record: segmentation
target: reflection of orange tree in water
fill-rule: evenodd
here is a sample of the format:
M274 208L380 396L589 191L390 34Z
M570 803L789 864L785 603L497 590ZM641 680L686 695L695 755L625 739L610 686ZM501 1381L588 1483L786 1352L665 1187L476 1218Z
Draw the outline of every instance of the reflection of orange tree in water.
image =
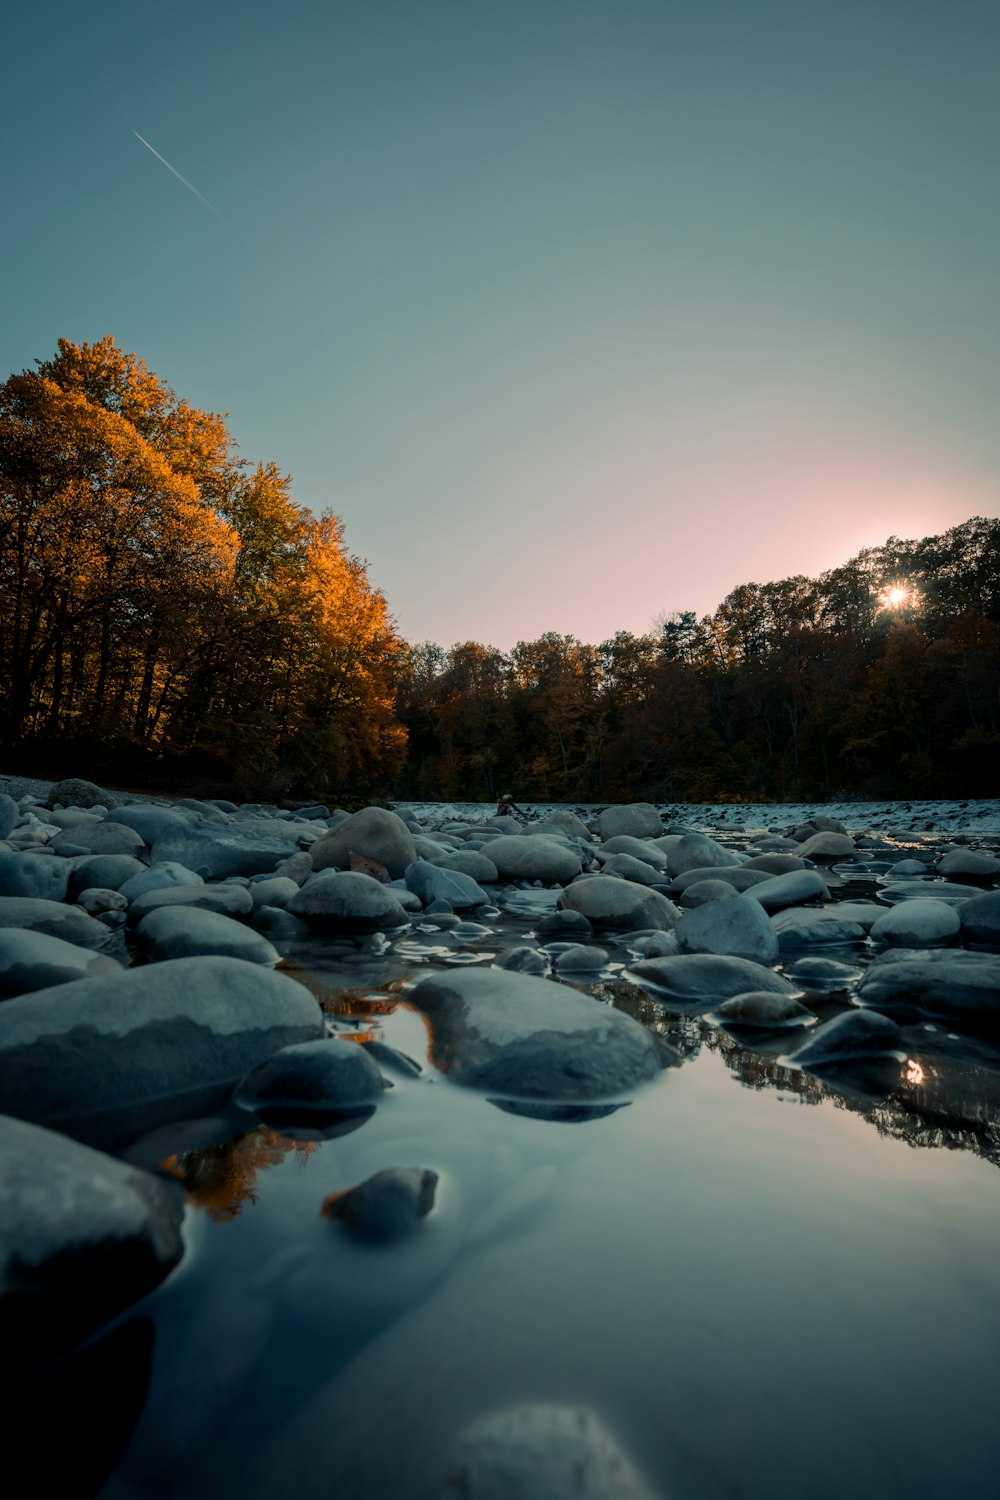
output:
M270 1129L260 1128L246 1135L197 1151L170 1156L161 1163L162 1168L183 1183L188 1198L207 1211L211 1218L217 1221L235 1218L245 1204L257 1202L256 1182L258 1174L281 1162L291 1153L297 1154L302 1164L321 1142L317 1141L294 1141Z

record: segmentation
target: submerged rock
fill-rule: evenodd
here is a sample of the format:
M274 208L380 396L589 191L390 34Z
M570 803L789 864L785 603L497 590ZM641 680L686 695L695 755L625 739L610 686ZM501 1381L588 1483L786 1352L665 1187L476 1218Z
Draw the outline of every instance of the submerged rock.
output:
M889 1018L871 1010L852 1009L821 1026L812 1033L806 1042L791 1055L790 1060L794 1065L809 1068L847 1058L864 1057L902 1049L902 1034L898 1025Z
M432 1061L456 1082L516 1098L583 1101L617 1094L657 1075L663 1066L653 1036L633 1018L552 981L496 969L468 969L424 978L409 994L409 1002L426 1015L432 1027Z
M266 1113L276 1106L298 1111L333 1111L374 1104L380 1099L383 1088L382 1077L375 1062L362 1047L348 1040L328 1038L286 1046L256 1065L238 1085L234 1098L243 1107Z
M322 1213L325 1218L341 1223L363 1238L384 1243L397 1240L413 1232L433 1208L439 1174L428 1168L411 1167L384 1169L356 1187L327 1198L322 1205Z
M768 991L754 991L739 995L717 1006L715 1014L724 1021L741 1025L767 1028L810 1023L815 1019L814 1014L793 995L776 993Z
M858 986L858 997L867 1005L886 1008L911 1007L935 1016L962 1018L978 1023L1000 1024L1000 955L976 952L931 950L916 957L905 951L890 950L867 969Z
M726 1000L749 992L769 992L781 995L797 994L793 985L773 970L753 961L738 957L703 954L680 954L646 958L632 964L624 976L641 987L649 987L656 999L669 997L684 1008L688 1005L704 1006L714 1001Z

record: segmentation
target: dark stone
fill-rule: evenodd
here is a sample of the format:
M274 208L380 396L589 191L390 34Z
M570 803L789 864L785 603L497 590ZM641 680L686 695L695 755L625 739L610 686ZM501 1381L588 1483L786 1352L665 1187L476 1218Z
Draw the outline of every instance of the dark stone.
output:
M323 1217L344 1224L359 1236L373 1241L390 1242L410 1234L433 1208L438 1178L437 1172L424 1167L385 1169L354 1188L326 1199L322 1207Z

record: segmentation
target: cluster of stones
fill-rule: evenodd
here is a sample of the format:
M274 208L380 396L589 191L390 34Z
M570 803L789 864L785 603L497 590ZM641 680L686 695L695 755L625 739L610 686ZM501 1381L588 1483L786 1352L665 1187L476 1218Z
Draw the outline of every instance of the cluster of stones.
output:
M46 802L0 796L0 1251L8 1320L19 1358L38 1364L80 1338L165 1276L181 1255L181 1189L119 1157L136 1142L180 1121L227 1108L264 1121L362 1119L378 1106L386 1083L373 1053L330 1034L315 998L279 967L281 955L316 933L402 933L414 919L447 927L461 912L486 917L525 888L555 887L553 908L536 922L537 943L503 951L493 966L434 973L409 993L429 1023L432 1062L458 1084L485 1091L524 1113L607 1109L675 1061L639 1022L552 977L586 981L606 964L595 937L628 935L631 980L670 1009L709 1014L726 1026L806 1036L788 1052L793 1064L815 1070L848 1058L898 1053L897 1007L991 1023L1000 1009L1000 860L964 847L945 851L934 870L922 861L896 863L877 901L829 902L836 870L868 858L878 841L855 839L837 821L819 817L786 833L763 833L739 854L642 804L607 808L590 822L564 810L526 827L510 818L435 823L373 807L351 815L317 806L292 810L183 799L169 804L117 800L84 781L55 786ZM433 1210L436 1175L424 1166L403 1165L328 1201L323 1210L341 1232L387 1240L410 1232ZM860 1005L820 1027L806 999L844 967L823 952L846 942L871 942L878 954L856 989Z

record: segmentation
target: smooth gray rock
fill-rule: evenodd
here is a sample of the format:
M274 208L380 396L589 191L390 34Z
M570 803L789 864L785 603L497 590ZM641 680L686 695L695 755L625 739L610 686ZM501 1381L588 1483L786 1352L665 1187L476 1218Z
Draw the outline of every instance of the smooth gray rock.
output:
M490 1413L465 1427L455 1441L433 1500L655 1500L655 1495L593 1411L584 1408L538 1402Z
M666 853L652 840L638 838L627 835L617 835L602 843L595 851L598 857L626 854L650 864L664 876L667 869Z
M717 874L720 867L741 864L736 855L705 834L699 833L689 833L678 838L667 851L667 867L671 877L677 877L692 869L710 869Z
M264 1112L277 1106L292 1110L321 1111L351 1110L379 1102L383 1091L383 1081L377 1065L362 1047L349 1040L327 1038L284 1047L251 1069L238 1086L234 1098L245 1108Z
M774 851L762 853L749 858L743 868L758 870L773 876L778 876L806 868L805 861L798 855Z
M120 890L128 880L145 872L146 867L138 858L123 854L101 854L76 857L70 862L71 870L69 877L69 895L75 898L88 888L96 887Z
M903 1047L902 1034L895 1022L876 1011L864 1009L852 1009L815 1029L804 1043L792 1053L790 1059L796 1066L811 1067L850 1058L864 1057L899 1050Z
M191 825L191 814L183 815L167 807L153 804L129 804L111 810L106 821L110 824L120 823L134 830L140 837L144 845L151 847L158 838L171 832L184 833Z
M424 906L440 900L447 900L453 910L471 909L488 904L489 898L473 878L456 870L444 868L424 860L416 860L405 870L404 879L407 889L419 897Z
M626 853L616 853L610 855L602 864L602 873L607 876L620 878L648 887L663 885L668 878L664 869L660 869L648 862Z
M1000 879L1000 858L983 852L969 849L959 849L950 852L942 857L935 866L935 872L949 880L964 881L995 880Z
M572 839L588 843L592 843L592 835L586 824L575 814L566 809L559 809L537 823L528 825L529 831L532 835L554 833L565 835Z
M719 866L695 866L672 878L670 886L671 894L682 894L693 884L709 880L727 882L736 893L740 893L767 882L772 878L764 872L736 864Z
M690 1004L704 1005L752 992L769 992L785 995L797 994L795 987L773 970L755 962L738 957L703 954L684 954L645 958L631 965L624 976L642 987L650 987L654 998L668 997L685 1007Z
M575 881L560 893L557 904L560 910L574 910L584 915L593 926L625 931L632 931L644 928L671 929L679 916L677 908L661 893L612 876L594 875Z
M300 888L299 883L289 877L271 876L269 877L258 877L251 881L248 892L254 907L267 905L279 908L284 908Z
M0 896L17 897L62 902L67 896L72 865L69 860L45 853L19 852L0 854Z
M890 950L867 968L858 986L858 996L865 1004L887 1009L912 1007L933 1016L961 1019L994 1026L1000 1023L1000 955L965 951L931 950L914 957L906 950Z
M951 905L943 901L928 898L900 903L881 915L869 930L873 943L918 949L957 942L961 927L960 913Z
M595 945L575 944L569 945L554 955L552 961L554 969L560 974L585 973L599 971L607 965L609 956L606 950Z
M846 834L833 831L821 831L810 836L800 846L801 857L810 859L817 863L830 863L841 860L849 860L855 857L857 852L853 840Z
M409 1235L431 1211L434 1204L438 1175L431 1168L387 1168L355 1187L325 1199L322 1210L324 1217L343 1225L364 1239L384 1243L395 1241Z
M825 881L818 871L804 868L778 875L753 886L750 894L767 912L774 912L813 901L829 901L830 891Z
M180 1187L53 1132L8 1116L0 1116L0 1291L5 1361L24 1375L68 1349L155 1287L182 1257L183 1192Z
M134 857L138 849L142 848L143 842L139 834L123 825L103 821L94 827L74 828L67 829L52 841L52 848L58 853L77 854L82 851L98 855L122 855Z
M528 974L543 975L548 967L548 961L545 954L527 945L521 945L499 951L494 960L494 968Z
M216 913L229 918L239 918L251 912L255 904L250 889L244 886L226 883L208 884L200 883L191 885L176 885L150 890L136 897L129 906L128 919L131 926L139 923L151 912L167 907L182 907Z
M959 910L962 937L967 943L1000 946L1000 891L992 891L972 898L963 903Z
M113 958L36 931L2 928L0 932L0 997L5 998L28 993L90 976L121 971L121 965Z
M736 895L730 900L710 902L682 913L674 929L681 953L705 953L737 956L765 965L776 961L778 954L778 939L769 917L751 894Z
M215 1109L254 1064L285 1045L322 1036L325 1024L318 1004L302 985L269 969L237 959L208 957L180 959L60 985L0 1004L0 1096L7 1112L101 1144L135 1137L168 1122Z
M333 871L317 875L307 882L289 902L286 910L316 929L343 929L374 930L405 925L410 919L391 889L368 875L346 871Z
M42 933L74 945L97 952L109 951L117 947L117 940L102 923L88 916L77 907L38 898L0 897L0 929L15 928Z
M741 994L721 1003L714 1013L725 1022L764 1028L783 1028L790 1025L802 1025L815 1020L814 1014L793 995L757 991Z
M20 809L16 801L6 793L0 793L0 840L6 839L16 826L20 817Z
M495 866L501 880L538 880L548 884L558 883L563 884L574 879L582 870L582 861L574 849L553 837L537 836L533 837L520 835L502 835L488 843L488 856Z
M866 927L851 916L841 914L843 904L839 903L830 909L813 911L801 908L792 908L777 912L772 919L781 951L789 951L820 946L853 944L864 942Z
M125 897L119 892L110 888L88 887L80 893L75 904L92 917L100 917L109 912L118 912L125 913L128 905Z
M473 849L465 849L436 854L429 862L446 869L456 871L470 878L478 884L496 882L500 876L496 866L485 854Z
M616 836L623 835L639 838L647 837L654 838L663 833L663 823L657 808L648 802L609 806L599 814L597 820L600 837L603 843Z
M692 881L690 885L686 886L679 898L679 905L685 909L698 907L713 901L733 899L739 894L736 888L725 880L712 878Z
M78 778L68 778L58 782L51 787L47 800L47 806L51 809L58 806L83 808L98 807L109 809L116 807L118 799L92 782Z
M401 878L417 857L411 831L397 814L381 808L369 807L347 817L337 827L313 844L310 851L314 869L319 870L331 868L348 869L351 852L376 860L385 866L392 878Z
M539 919L534 926L535 935L559 938L588 938L592 930L590 921L580 912L569 908L553 912Z
M221 880L231 876L273 872L277 864L295 852L295 830L277 820L267 820L268 826L265 830L231 821L224 828L210 829L192 827L169 831L157 838L152 846L151 857L154 868L166 862L183 865L205 878Z
M508 1097L535 1100L589 1100L615 1095L659 1074L662 1064L653 1035L629 1016L555 982L495 969L467 969L427 977L409 991L408 1001L427 1016L432 1030L432 1060L456 1082Z
M154 962L216 954L253 963L272 966L279 961L279 955L270 942L254 930L220 913L179 905L166 905L149 912L135 927L134 938L137 949Z
M141 871L128 879L118 887L130 902L151 891L180 886L200 885L204 883L202 875L194 871L187 866L173 861L163 861Z

